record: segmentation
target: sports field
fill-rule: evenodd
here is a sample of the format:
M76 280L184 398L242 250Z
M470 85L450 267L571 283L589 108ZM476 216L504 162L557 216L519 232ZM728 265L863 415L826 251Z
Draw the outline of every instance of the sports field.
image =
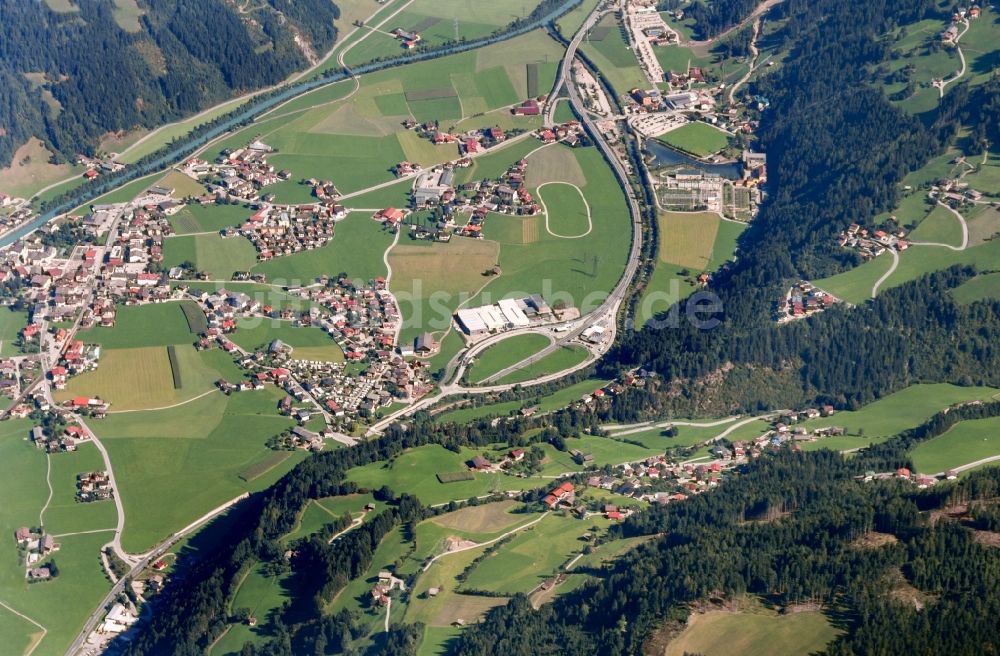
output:
M727 145L729 136L727 133L704 122L694 121L659 136L655 139L666 145L698 157L703 157L718 152Z
M277 402L282 393L271 386L262 391L242 393L227 397L221 394L211 394L172 409L110 415L95 428L110 454L125 505L126 521L123 544L129 552L140 552L212 509L246 491L264 489L295 465L305 454L299 451L275 468L250 482L240 479L239 474L271 452L264 446L267 439L290 426L292 421L277 414Z
M539 200L543 205L546 215L545 230L555 237L572 238L579 238L587 236L592 229L592 218L590 210L582 191L575 185L559 181L543 184L538 188Z
M95 327L89 330L80 332L77 337L87 343L97 343L106 349L131 348L150 346L165 346L171 344L191 344L197 339L196 335L190 331L182 306L187 305L197 310L196 304L191 301L183 301L137 306L119 306L114 327L110 328Z
M663 656L679 656L696 653L706 656L726 656L737 653L747 656L768 656L772 654L808 654L820 651L839 634L823 613L814 611L784 615L760 610L756 612L740 612L714 611L692 615L688 620L687 628L671 642L663 652Z
M549 345L550 341L547 337L537 334L528 334L524 335L517 335L503 340L497 344L488 348L477 357L475 366L469 371L468 377L471 382L477 383L501 370L518 362L528 357Z

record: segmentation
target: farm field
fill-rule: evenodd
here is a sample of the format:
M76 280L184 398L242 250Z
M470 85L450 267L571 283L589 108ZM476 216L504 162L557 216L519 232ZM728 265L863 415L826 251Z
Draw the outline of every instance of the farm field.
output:
M240 473L272 452L264 445L267 439L292 425L291 419L277 415L277 402L281 395L277 389L269 387L259 392L247 392L228 396L212 394L171 409L110 415L94 427L108 450L114 465L127 517L122 543L129 552L140 552L212 509L244 492L266 488L305 456L298 451L270 471L248 482L240 478Z
M717 214L706 212L693 213L685 212L658 212L659 242L657 262L637 308L636 324L643 325L656 315L665 311L697 290L696 276L703 271L714 271L732 257L737 248L738 238L746 228L746 224L722 220Z
M727 133L704 122L694 121L656 137L656 140L666 145L698 157L704 157L722 150L727 145L729 136Z
M10 308L0 309L0 357L9 357L20 353L20 350L16 343L20 332L27 324L28 313L24 311L17 311Z
M91 611L110 586L101 571L98 554L101 545L107 542L110 533L95 533L85 535L63 536L56 541L62 546L54 555L60 570L60 576L49 582L33 585L26 584L23 567L15 556L13 543L7 542L6 553L0 564L0 598L6 604L44 626L48 632L42 639L37 627L0 608L0 637L9 648L25 648L34 640L41 639L33 654L48 656L62 655ZM49 494L46 482L46 456L31 446L26 440L31 424L27 419L4 422L0 432L0 457L7 467L6 474L0 482L0 494L6 500L0 507L0 531L9 536L20 526L36 526L42 509ZM66 481L67 476L80 465L82 471L94 463L82 448L79 452L53 455L56 495L52 502L60 505L51 518L52 530L60 533L82 527L91 530L109 528L102 509L87 513L77 522L61 506L75 502L64 499L70 483L75 492L75 481Z
M510 373L495 382L499 384L505 384L527 382L539 377L565 370L583 362L589 356L589 351L584 347L576 345L561 347L538 361Z
M633 88L647 88L650 84L639 65L634 53L629 49L621 23L612 15L607 15L601 19L581 45L581 49L605 75L618 95L626 94Z
M474 473L475 479L444 484L438 481L436 474L468 470L467 463L479 450L463 449L461 454L457 454L438 445L430 445L408 450L389 463L375 463L352 469L347 478L364 488L375 489L388 484L396 493L405 492L416 495L426 506L453 500L464 500L474 496L487 494L495 487L502 489L521 489L533 486L532 482L500 474Z
M335 276L344 271L352 278L367 281L387 274L383 260L383 253L392 244L392 235L385 231L380 224L370 218L370 213L352 212L346 219L337 223L333 240L322 247L311 251L304 251L257 264L252 267L253 273L264 273L270 283L292 286L310 284L321 275Z
M351 91L350 85L331 85L294 99L264 119L214 145L203 156L213 160L222 149L242 146L256 134L278 151L270 157L276 168L290 169L294 179L270 187L280 202L313 202L310 188L297 182L304 177L333 180L342 194L349 194L394 179L390 169L405 158L426 166L443 161L446 150L429 147L403 128L400 121L412 115L419 120L440 120L442 129L466 115L489 112L519 102L527 96L527 65L536 66L539 87L551 88L559 52L558 45L538 30L495 46L365 75L358 91L348 101L341 102ZM361 56L371 39L384 36L376 34L351 51L349 57ZM474 12L496 12L498 7L475 2ZM459 11L468 4L465 0L447 0ZM351 198L348 206L368 209L375 205L357 204ZM538 122L530 119L523 124L529 127ZM392 48L399 48L398 42L392 39Z
M913 246L900 256L900 262L895 272L880 286L879 291L895 287L916 279L925 274L944 269L956 264L971 265L986 271L992 270L1000 257L1000 240L993 240L983 244L971 247L963 251L953 251L942 247L924 246ZM876 263L880 257L859 266L852 270L816 282L822 289L828 289L836 295L835 289L842 289L845 285L845 277L852 274L847 280L847 286L857 288L861 280L870 279L872 284L879 278L875 273L884 265Z
M582 551L587 544L580 539L583 534L593 532L593 526L606 526L608 522L602 518L591 518L581 523L579 519L552 514L547 516L537 524L522 531L475 567L461 587L468 590L483 590L504 594L527 593L554 574L557 568Z
M175 388L172 371L166 347L159 346L103 350L98 369L70 378L65 389L54 393L56 401L63 401L78 396L99 397L111 403L111 411L135 410L167 406L187 400L212 389L220 374L212 364L222 353L198 352L189 343L176 346L181 388Z
M456 39L456 30L459 39L470 40L485 37L523 15L524 7L514 0L502 0L490 3L477 2L473 0L417 0L380 26L380 32L372 32L357 46L351 49L344 61L350 66L355 66L380 57L401 55L405 53L402 42L387 34L396 28L419 33L421 37L420 46L436 46ZM378 25L380 21L376 19L369 24Z
M200 196L207 192L205 185L178 170L170 170L163 177L156 181L156 185L169 189L173 189L172 197L176 199L182 199L192 196Z
M491 279L482 274L496 264L500 247L495 241L475 239L455 236L447 243L421 241L403 241L390 251L389 260L393 275L390 287L399 302L404 324L400 339L401 343L407 343L423 331L441 332L451 325L451 315L460 305L476 295Z
M550 341L547 337L537 334L527 334L510 337L487 349L478 356L475 364L468 374L470 382L476 383L528 357L549 345Z
M206 206L198 203L193 203L186 206L168 219L176 234L181 235L206 232L215 232L241 224L252 214L252 210L240 205L215 204Z
M577 450L585 454L593 455L593 461L586 463L587 467L601 467L607 464L616 465L639 460L654 455L663 453L663 448L648 448L610 438L587 435L577 438L565 438L566 451L560 451L545 442L541 446L547 455L541 472L542 476L554 476L583 470L584 466L576 462L570 453L571 450Z
M164 240L163 252L164 258L163 265L166 269L188 261L192 262L197 270L207 272L212 279L230 280L235 271L247 271L257 263L257 253L251 242L241 236L224 238L217 234L198 234L200 235L178 236Z
M720 656L735 653L751 656L766 656L770 654L804 654L817 652L837 636L838 632L822 612L806 611L782 616L772 612L759 610L754 612L743 612L711 611L689 617L686 629L667 646L663 656L680 656L687 653L698 653L707 656Z
M991 273L978 275L951 291L952 297L956 302L964 304L986 299L1000 299L1000 273Z
M110 328L96 327L79 333L77 337L87 343L99 343L104 349L131 348L177 344L191 344L197 339L196 334L190 330L182 308L184 304L197 309L197 305L190 301L182 301L138 306L119 306L115 326Z
M963 387L947 384L922 384L909 387L871 403L856 411L840 411L829 417L809 420L798 424L808 429L830 426L844 427L848 436L862 436L850 438L856 440L858 447L885 440L907 429L921 424L936 413L953 404L976 400L990 400L1000 391L987 387ZM812 443L817 448L822 448L829 438Z
M913 241L920 241L947 244L960 247L962 242L962 235L961 226L958 220L947 208L937 205L920 222L916 229L909 234L909 239Z
M876 281L889 270L892 264L892 258L890 254L884 254L849 270L830 277L813 281L817 286L825 291L842 300L858 305L871 298L871 291Z
M279 339L293 348L292 356L297 359L315 360L341 362L344 358L343 352L333 339L319 328L311 326L294 326L290 322L262 318L240 319L237 330L231 335L232 341L246 350L257 350L268 345L275 339Z
M943 434L930 440L920 443L910 454L916 470L921 473L932 474L941 472L985 458L1000 455L1000 419L986 419L962 421Z

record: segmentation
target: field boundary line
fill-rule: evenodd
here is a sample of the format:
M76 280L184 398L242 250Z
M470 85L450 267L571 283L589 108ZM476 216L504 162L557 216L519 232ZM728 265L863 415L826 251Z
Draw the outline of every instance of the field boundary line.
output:
M550 181L541 184L536 187L536 192L545 214L545 223L546 231L551 235L558 238L571 239L577 239L585 237L591 233L593 228L592 217L592 213L588 202L582 190L575 184L563 181ZM550 215L542 195L541 190L544 186L558 184L570 186L578 192L587 212L588 227L586 231L578 235L562 235L555 232L550 228L549 223Z
M157 411L170 409L185 405L192 402L200 399L219 390L214 387L213 388L202 393L192 398L172 405L150 408L135 409L114 411L110 411L106 414L122 414L140 412Z
M0 606L37 627L43 631L41 635L30 647L25 653L24 656L30 656L44 639L48 632L48 629L36 621L13 608L1 600L0 601Z
M47 499L39 514L39 526L44 527L43 517L51 502L54 492L52 486L50 477L51 471L51 454L46 453L47 468L46 479L47 487L48 485L49 494Z

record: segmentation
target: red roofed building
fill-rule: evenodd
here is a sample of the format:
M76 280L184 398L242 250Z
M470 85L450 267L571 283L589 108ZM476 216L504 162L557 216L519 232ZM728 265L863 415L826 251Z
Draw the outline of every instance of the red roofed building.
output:
M468 138L463 143L464 152L467 154L473 154L481 152L481 145L476 139Z
M606 518L610 520L618 521L622 521L625 517L621 512L617 511L610 511L605 514Z
M398 224L405 216L405 211L400 209L389 207L378 212L372 217L377 220L392 224Z
M529 98L513 110L514 115L535 116L540 114L540 107L538 103L535 99Z

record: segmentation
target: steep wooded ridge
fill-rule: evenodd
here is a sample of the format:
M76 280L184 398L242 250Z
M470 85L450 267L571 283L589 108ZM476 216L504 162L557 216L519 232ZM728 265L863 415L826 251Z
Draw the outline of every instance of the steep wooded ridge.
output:
M741 238L739 262L712 283L724 306L722 326L701 332L682 320L677 328L629 333L608 360L609 370L640 365L653 368L668 380L695 381L715 379L714 406L693 409L690 401L706 401L707 395L689 395L677 412L726 412L826 400L851 408L918 381L996 382L1000 355L992 346L1000 333L1000 305L990 302L956 306L947 290L966 279L971 272L947 271L892 290L862 309L840 308L792 325L776 325L772 318L774 303L799 279L820 279L856 264L854 254L837 247L835 235L853 222L869 223L876 214L896 207L901 178L949 145L963 122L981 139L996 131L996 121L981 109L996 106L997 82L970 89L960 86L946 96L935 114L920 120L893 106L870 82L892 43L881 36L892 28L933 14L923 0L888 0L872 3L854 0L788 1L772 9L789 19L780 36L793 54L776 74L763 77L755 91L771 99L773 110L765 114L760 131L760 149L766 151L773 193L757 219Z
M113 0L92 0L76 4L77 11L55 13L43 2L0 2L0 166L9 165L14 152L33 135L42 139L58 159L69 159L78 153L92 153L104 134L141 127L151 128L186 116L234 95L279 82L294 71L308 65L307 49L319 54L330 48L336 36L339 8L329 0L266 0L246 15L228 0L141 0L139 23L127 31L115 20Z

